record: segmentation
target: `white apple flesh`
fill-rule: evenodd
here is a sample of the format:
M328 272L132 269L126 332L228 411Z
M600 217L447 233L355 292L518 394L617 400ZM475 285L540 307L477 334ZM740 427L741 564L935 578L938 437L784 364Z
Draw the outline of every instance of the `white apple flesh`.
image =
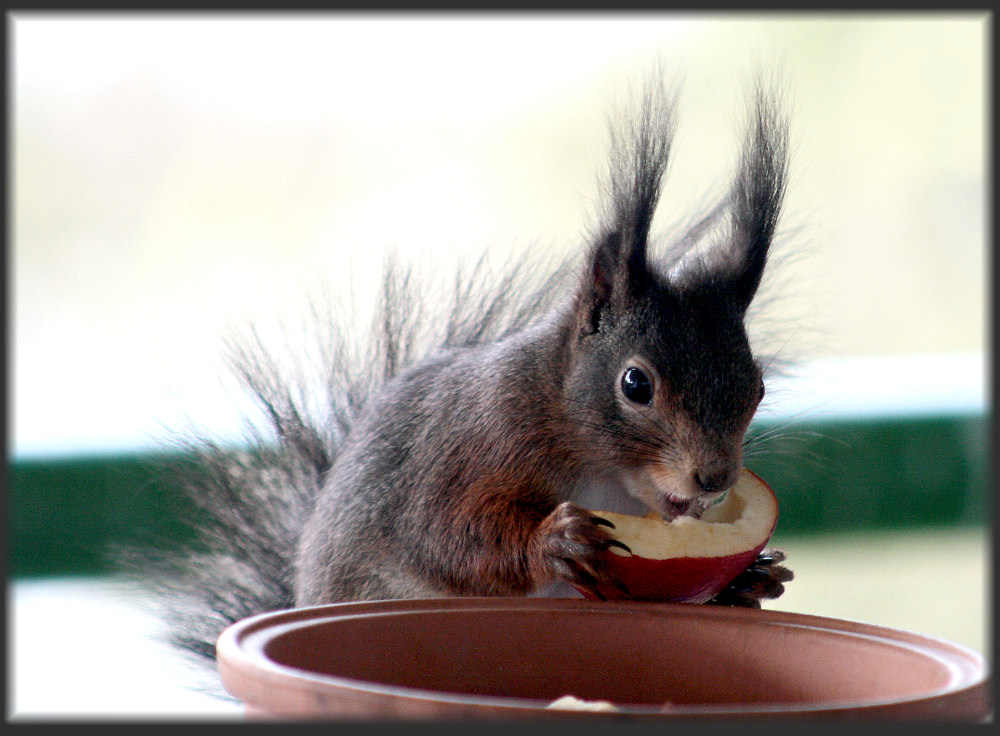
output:
M699 519L683 515L668 522L653 514L642 517L599 511L592 513L611 522L615 527L607 529L609 536L627 546L632 554L611 546L604 554L611 582L598 585L595 591L608 599L626 599L671 602L703 603L713 598L752 563L770 539L778 520L778 502L771 488L756 474L744 469L738 481L720 502L704 511ZM597 593L580 588L586 597L597 598Z

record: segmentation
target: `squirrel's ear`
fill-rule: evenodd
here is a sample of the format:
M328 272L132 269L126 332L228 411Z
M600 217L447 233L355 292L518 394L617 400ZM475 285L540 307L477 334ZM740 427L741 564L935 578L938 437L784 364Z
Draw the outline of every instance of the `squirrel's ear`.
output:
M620 232L608 232L590 249L577 303L577 324L579 334L592 334L597 332L604 311L609 307L622 311L626 310L632 294L641 289L648 278L646 259L646 240L636 241Z
M611 122L610 163L604 186L605 194L599 227L589 252L578 301L577 322L582 335L596 332L605 307L626 309L632 295L644 288L650 276L647 266L647 242L668 162L675 125L676 96L666 92L661 70L657 67L642 89L640 98L629 116Z
M779 106L777 96L758 83L735 180L726 198L684 236L681 255L669 273L669 280L678 288L718 291L742 313L748 308L760 283L779 218L787 177L787 125Z

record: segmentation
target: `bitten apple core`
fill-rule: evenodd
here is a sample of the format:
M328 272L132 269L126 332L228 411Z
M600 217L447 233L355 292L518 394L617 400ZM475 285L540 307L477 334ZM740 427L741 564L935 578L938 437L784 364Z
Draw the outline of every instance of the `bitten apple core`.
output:
M595 591L580 589L587 597L701 603L712 599L753 562L769 541L778 520L778 502L771 488L752 471L744 470L739 479L722 500L708 509L698 518L683 516L668 522L654 516L640 517L601 511L592 512L615 525L607 531L609 536L627 546L631 553L612 547L606 550L604 560L612 582L598 585Z
M640 517L595 510L595 515L608 519L616 526L610 533L614 538L627 544L633 555L648 559L663 559L681 557L717 557L743 552L759 543L767 543L777 522L778 504L774 494L764 481L751 471L744 470L735 486L729 490L723 499L706 510L698 520L685 515L668 522L651 515ZM628 557L627 552L612 548L613 553Z

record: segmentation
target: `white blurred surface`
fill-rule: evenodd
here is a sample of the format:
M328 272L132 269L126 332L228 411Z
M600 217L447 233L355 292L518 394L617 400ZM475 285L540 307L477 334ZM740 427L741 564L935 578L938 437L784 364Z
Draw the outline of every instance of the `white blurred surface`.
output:
M758 413L760 420L822 420L852 418L894 418L935 415L952 416L956 415L987 416L990 408L987 393L988 366L984 354L947 353L934 355L888 355L846 359L824 359L806 362L789 367L787 374L776 375L767 380L767 392Z
M196 691L187 662L157 638L158 624L140 591L130 585L97 578L45 578L16 581L9 584L8 653L8 717L20 719L130 718L167 718L241 716L240 705Z
M185 689L190 680L183 661L150 638L157 624L143 605L142 592L128 586L90 579L49 580L14 581L9 594L11 616L9 678L11 716L18 720L66 718L180 719L241 718L239 706ZM973 529L883 533L793 539L783 544L796 577L782 597L768 608L861 621L937 636L992 656L993 614L989 608L990 550L987 532Z

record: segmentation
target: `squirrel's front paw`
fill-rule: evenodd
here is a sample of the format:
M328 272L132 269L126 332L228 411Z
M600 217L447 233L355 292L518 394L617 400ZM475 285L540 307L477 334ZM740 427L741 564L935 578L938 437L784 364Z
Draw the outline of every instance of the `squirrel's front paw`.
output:
M608 578L602 558L602 553L611 546L630 552L626 545L609 537L604 529L613 525L610 521L596 516L587 510L568 502L563 502L544 519L539 529L542 542L542 552L554 577L577 587L593 591L598 598L605 597L595 590L598 583L615 583Z
M708 603L720 605L760 608L762 599L775 599L784 592L784 583L792 580L794 576L791 570L781 565L786 557L782 550L775 548L766 548L761 552L753 563L714 598Z

